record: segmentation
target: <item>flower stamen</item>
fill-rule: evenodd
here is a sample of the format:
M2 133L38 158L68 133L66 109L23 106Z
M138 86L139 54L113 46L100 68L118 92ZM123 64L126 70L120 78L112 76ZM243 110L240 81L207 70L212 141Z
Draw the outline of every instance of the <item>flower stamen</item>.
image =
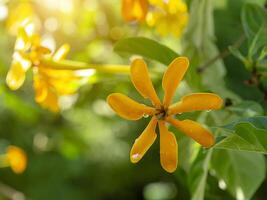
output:
M169 108L164 108L162 105L160 109L157 109L157 111L155 115L158 120L163 120L167 117L168 109Z

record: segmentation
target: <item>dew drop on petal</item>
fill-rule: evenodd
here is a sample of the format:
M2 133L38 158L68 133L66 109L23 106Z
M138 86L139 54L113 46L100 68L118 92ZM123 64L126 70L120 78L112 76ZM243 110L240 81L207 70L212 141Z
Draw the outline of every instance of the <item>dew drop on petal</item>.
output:
M133 161L138 161L140 159L141 155L137 153L135 155L134 153L131 157Z
M148 118L150 116L148 114L144 114L143 116L144 118Z

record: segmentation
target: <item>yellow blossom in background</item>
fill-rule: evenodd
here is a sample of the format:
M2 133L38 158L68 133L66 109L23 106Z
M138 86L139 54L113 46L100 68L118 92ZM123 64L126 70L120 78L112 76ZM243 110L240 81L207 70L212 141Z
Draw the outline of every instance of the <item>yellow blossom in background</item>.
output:
M123 18L126 22L137 21L143 21L145 20L148 9L148 4L147 0L122 0L122 8L121 10Z
M31 3L25 0L18 3L17 3L12 6L11 6L9 15L6 22L6 26L8 30L11 34L16 35L18 31L18 29L26 22L24 21L33 20L35 17L34 10Z
M34 63L37 64L40 57L44 54L50 53L50 50L44 47L40 46L40 39L38 35L34 34L34 24L29 21L26 23L18 29L18 33L16 41L10 70L9 70L6 78L6 82L10 89L15 90L19 89L23 84L25 79L26 73L32 66Z
M21 148L14 146L8 146L7 150L6 155L7 162L8 164L14 172L18 174L24 172L26 168L27 164L27 156L25 152Z
M217 95L212 93L195 93L185 96L178 102L171 105L171 102L177 87L184 76L190 63L186 57L178 57L170 64L163 77L162 84L165 94L163 102L158 98L150 78L146 64L142 59L135 59L131 65L131 79L133 84L139 93L145 98L149 98L154 107L141 104L120 93L113 93L108 96L107 101L113 110L120 116L129 120L137 120L145 116L152 116L152 117L148 125L141 135L136 139L130 153L130 158L131 162L136 163L141 160L141 159L156 139L157 135L155 131L157 124L159 125L160 135L160 158L161 166L168 172L173 172L176 170L178 162L178 147L176 139L173 133L167 130L167 123L171 124L203 146L206 147L211 147L214 143L214 137L210 132L197 122L190 120L179 120L174 118L174 115L188 112L206 110L213 110L220 109L224 101Z
M41 45L41 41L39 36L34 33L34 28L33 23L29 22L22 26L19 30L17 39L15 44L15 48L13 56L13 60L9 71L6 78L6 82L10 89L15 90L19 89L24 82L27 71L31 68L33 69L33 75L35 94L35 100L42 106L54 112L60 112L59 103L59 97L63 95L67 95L74 94L81 85L81 83L85 78L83 74L79 74L78 71L62 69L54 69L47 65L41 62L43 58L49 59L55 61L59 61L65 58L70 49L69 45L64 45L60 48L53 55L49 49Z
M49 67L42 63L38 64L40 65L34 67L33 69L34 79L35 99L41 106L50 110L54 112L60 112L59 98L62 96L71 95L75 94L84 81L88 78L85 76L77 70L77 71L72 70L60 69L54 69ZM57 61L64 59L70 49L69 45L65 44L60 47L54 54L50 56L52 60Z
M149 2L152 8L151 8L146 17L146 21L149 26L154 27L155 27L158 32L162 35L172 34L175 36L179 37L185 28L188 22L188 12L187 5L181 0L149 0Z

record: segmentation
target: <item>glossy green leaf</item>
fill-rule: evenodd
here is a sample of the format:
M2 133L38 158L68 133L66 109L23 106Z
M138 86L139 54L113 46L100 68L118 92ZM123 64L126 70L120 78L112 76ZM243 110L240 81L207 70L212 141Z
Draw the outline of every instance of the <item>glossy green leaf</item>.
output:
M176 52L166 46L161 44L154 40L143 37L134 37L130 38L122 39L115 44L114 51L115 51L121 54L139 55L149 59L155 60L165 65L169 65L172 61L174 59L179 56Z
M267 32L267 23L265 23L265 25L264 23L258 32L253 39L250 45L249 50L249 56L251 57L259 51L259 49L266 45L267 45L267 36L266 38ZM266 17L267 19L267 16Z
M228 110L235 113L236 114L243 117L252 117L256 116L263 115L263 109L261 105L254 101L243 101L238 104L231 106L230 106L226 109Z
M215 174L219 181L219 183L222 182L225 184L227 190L237 199L242 199L246 200L251 198L265 178L265 163L264 156L259 154L248 152L244 152L225 150L214 150L212 157L212 167L215 172Z
M265 11L259 5L251 3L248 3L244 5L244 6L241 13L241 17L243 28L247 37L250 38L254 37L258 32L261 28L264 23L266 23L267 19L266 16L267 16Z
M212 149L208 150L208 151L201 149L200 150L195 160L194 161L190 170L188 179L191 192L191 200L203 200L205 196L205 191L207 179L209 168L210 161L212 153Z
M214 148L220 148L225 149L238 150L256 152L267 154L267 117L252 117L254 118L249 118L240 120L237 122L228 125L222 128L228 133L226 137L215 145Z
M265 46L262 50L258 59L259 60L260 60L264 59L267 55L267 46Z
M230 45L229 50L236 58L237 58L244 63L246 62L246 59L239 50L240 49L235 48L237 47L231 46Z

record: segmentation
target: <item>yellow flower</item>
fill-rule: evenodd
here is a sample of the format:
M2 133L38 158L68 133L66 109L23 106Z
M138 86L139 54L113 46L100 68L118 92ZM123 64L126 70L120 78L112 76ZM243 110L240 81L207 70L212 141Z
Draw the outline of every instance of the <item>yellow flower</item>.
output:
M20 148L15 146L9 146L7 149L7 155L6 153L7 159L7 161L11 168L14 172L19 174L20 173L24 172L26 168L27 164L27 156L25 152Z
M16 34L18 30L25 22L29 20L33 20L35 17L34 10L31 3L30 3L26 1L22 1L21 3L15 3L14 6L9 9L10 11L10 13L6 22L6 26L9 32L13 34Z
M122 15L123 17L126 22L133 21L141 21L145 20L146 15L148 10L148 4L147 0L122 0L122 11L121 9Z
M34 34L34 30L33 24L29 22L19 29L17 39L15 43L15 47L12 61L10 70L9 71L6 78L6 82L10 89L15 90L19 89L23 84L25 79L26 73L32 66L33 64L37 64L37 63L42 55L50 53L50 50L44 47L40 46L40 39L38 35Z
M60 96L69 95L75 94L81 85L85 78L78 74L77 71L62 69L54 69L41 63L39 65L33 68L34 79L33 77L34 83L33 83L35 91L35 99L41 106L50 110L54 112L60 112L59 100ZM70 48L69 45L66 44L61 46L51 58L52 60L57 61L64 59Z
M171 33L175 36L179 37L188 23L188 12L186 4L181 0L149 0L149 2L152 8L148 13L146 17L147 24L152 27L156 27L156 30L162 35L166 35L170 33Z
M65 58L70 49L69 45L66 44L61 46L54 54L51 54L51 51L45 47L41 45L40 37L34 33L34 28L33 24L29 21L19 29L18 36L15 45L15 49L11 66L6 78L6 82L10 89L15 90L19 89L25 81L26 72L31 68L33 69L33 84L35 91L35 99L41 106L50 110L54 112L60 112L59 101L59 97L63 95L70 95L76 93L81 83L85 78L77 73L78 71L73 70L59 69L55 69L43 64L42 59L44 58L49 59L55 61L59 61Z
M176 170L178 162L178 149L176 139L173 133L167 130L166 123L170 123L184 133L192 138L204 147L211 147L214 143L214 138L212 134L198 123L191 120L177 120L172 116L180 113L205 110L215 110L221 108L223 101L218 95L211 93L195 93L185 96L177 103L170 105L176 89L182 79L188 68L189 62L186 57L178 57L170 64L163 77L162 84L165 94L162 104L158 97L149 76L148 70L145 62L141 59L134 60L131 65L131 80L138 92L145 98L149 98L153 105L153 107L138 103L123 94L117 93L110 94L107 99L107 101L113 110L120 116L129 120L137 120L145 116L152 116L151 120L146 128L133 145L130 154L130 159L132 163L137 163L144 155L154 142L157 136L155 132L157 124L159 125L160 135L160 161L163 168L168 172L173 172Z

